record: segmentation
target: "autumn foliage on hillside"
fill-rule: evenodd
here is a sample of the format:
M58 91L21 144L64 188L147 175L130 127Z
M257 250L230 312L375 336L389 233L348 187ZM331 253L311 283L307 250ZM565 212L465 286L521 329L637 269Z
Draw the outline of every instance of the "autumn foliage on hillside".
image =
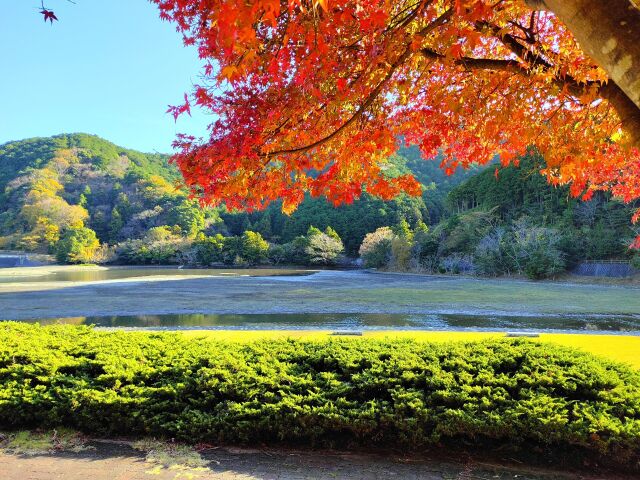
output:
M640 156L637 143L624 129L612 98L606 73L584 54L570 32L550 13L532 11L523 1L447 0L287 0L152 0L159 5L161 18L175 22L188 44L195 44L204 63L204 77L180 106L170 108L177 117L195 105L215 115L208 138L178 137L176 160L193 191L204 200L247 209L260 208L281 197L284 211L293 211L307 191L316 196L323 195L335 203L351 201L365 191L387 199L402 191L419 195L421 186L409 175L391 179L384 175L386 158L397 149L399 140L419 146L425 158L444 153L443 168L451 172L455 167L488 162L498 154L506 165L533 146L543 154L548 166L544 172L553 184L570 183L572 194L588 198L597 190L607 190L627 202L640 198Z

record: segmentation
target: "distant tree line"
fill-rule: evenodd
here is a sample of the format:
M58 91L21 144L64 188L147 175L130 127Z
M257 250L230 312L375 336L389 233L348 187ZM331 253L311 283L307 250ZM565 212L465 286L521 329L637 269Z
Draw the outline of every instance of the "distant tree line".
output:
M445 176L436 161L423 161L415 148L403 149L389 160L386 172L391 176L412 172L426 186L422 198L401 197L385 202L366 194L352 204L335 207L323 199L307 198L291 216L283 215L278 204L257 212L238 212L201 206L176 185L179 175L166 156L145 154L121 148L95 136L76 134L8 143L0 147L0 247L52 253L63 263L185 264L199 266L230 265L346 265L360 257L366 267L439 273L470 273L493 276L518 274L538 279L557 275L586 259L629 259L639 264L638 256L626 247L637 233L629 222L632 209L599 192L588 201L573 198L566 187L552 187L538 172L545 166L542 158L533 151L519 160L519 166L474 169Z
M192 238L185 237L181 231L165 226L152 228L143 238L124 241L116 245L113 251L113 260L131 264L184 264L205 267L221 265L234 266L250 266L270 264L275 265L288 264L326 266L335 265L344 261L343 255L344 247L340 238L334 230L329 227L323 231L311 226L305 235L298 236L290 242L283 244L275 244L267 242L260 233L248 230L237 236L207 235L201 232Z
M520 160L519 166L490 168L473 176L449 192L446 199L448 212L440 222L430 226L419 222L411 229L408 222L402 221L391 228L383 227L366 236L359 252L368 267L420 271L435 273L471 273L491 276L506 275L524 275L534 279L552 277L564 272L584 260L618 259L629 260L640 270L640 255L628 247L636 233L629 220L635 205L626 205L611 199L609 195L600 193L587 201L573 198L566 187L553 187L538 173L545 163L533 150Z

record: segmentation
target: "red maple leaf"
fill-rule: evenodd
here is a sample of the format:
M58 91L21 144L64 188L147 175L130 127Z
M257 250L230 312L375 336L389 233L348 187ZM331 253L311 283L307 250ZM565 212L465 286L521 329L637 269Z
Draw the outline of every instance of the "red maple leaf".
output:
M39 12L43 15L45 23L47 21L48 21L52 24L54 20L58 20L54 12L45 8L44 8Z
M262 208L280 199L287 214L292 212L307 194L326 197L333 203L354 201L362 190L386 199L402 192L421 195L418 183L409 179L391 181L385 175L389 156L403 143L419 145L424 158L438 158L447 175L474 164L487 165L498 155L501 163L493 165L497 183L501 181L502 166L517 165L517 159L532 147L546 159L545 175L552 185L571 184L574 197L589 191L609 191L624 202L640 201L640 145L636 134L622 126L619 106L602 95L608 76L588 54L560 18L550 12L534 13L525 1L449 0L418 2L367 0L250 0L150 0L159 6L161 18L174 22L187 44L196 45L205 70L204 85L189 99L215 117L204 139L177 138L175 161L195 195L207 202L245 209ZM520 22L534 17L536 33L522 43L517 40L528 27ZM170 110L172 114L188 113L188 101ZM544 62L532 61L536 52L547 52Z

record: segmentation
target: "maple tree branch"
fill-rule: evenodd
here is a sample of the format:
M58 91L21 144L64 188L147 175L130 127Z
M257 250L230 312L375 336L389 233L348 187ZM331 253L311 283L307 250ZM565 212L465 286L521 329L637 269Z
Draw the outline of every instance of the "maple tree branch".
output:
M501 33L501 29L497 26L485 22L476 24L481 28L484 27L488 27L495 36L510 50L524 61L532 61L533 65L541 65L547 69L553 69L554 67L551 63L537 52L533 51L521 43L512 35L508 33ZM531 46L535 45L535 43L528 42Z
M452 58L428 48L424 48L419 51L426 58L437 60L444 60L448 59L454 64L463 66L469 69L480 69L502 71L509 71L525 75L529 75L533 71L533 67L527 67L517 60L509 59L494 59L471 57ZM594 84L594 82L580 84L572 76L567 75L563 78L555 75L552 80L560 87L566 87L570 94L577 96L583 94L585 89ZM544 67L553 68L552 65L545 62Z
M331 140L356 121L376 99L388 81L391 79L395 72L412 54L411 45L408 45L404 51L390 67L386 75L369 94L353 115L347 119L344 123L328 135L304 146L278 150L273 152L261 153L260 156L267 157L283 154L287 154L307 151ZM448 20L453 12L450 8L421 30L418 35L425 35L440 26Z
M566 87L571 95L579 96L583 94L586 88L597 83L594 82L581 83L571 76L567 74L560 76L553 72L557 68L537 52L531 50L520 42L513 36L507 33L501 33L501 29L496 25L491 24L484 22L479 22L475 25L480 29L485 28L489 28L494 35L513 53L524 61L531 63L531 68L521 70L526 73L535 67L540 65L546 73L554 73L553 78L554 82L561 88ZM600 82L596 84L600 87Z
M575 96L580 96L589 88L595 85L598 89L598 95L610 103L616 111L621 121L621 126L629 136L631 144L640 145L640 110L612 78L605 85L600 82L579 82L574 78L567 74L560 76L556 73L553 78L554 83L562 88L566 88L569 93ZM548 73L556 68L539 54L524 46L509 34L501 34L498 26L485 23L477 23L479 28L486 27L490 29L494 35L502 41L504 45L516 55L526 61L533 56L535 64L542 66Z
M451 58L439 53L432 49L428 48L419 49L420 54L426 58L434 60L444 60L449 58L452 63L466 67L470 69L482 69L521 72L526 72L526 69L517 60L505 59L494 59L470 57Z
M422 0L405 7L400 10L394 17L390 19L389 24L383 33L387 33L389 31L394 30L411 21L421 8ZM399 22L395 23L400 16L406 12L415 7L415 8L412 12L402 19Z
M263 154L261 155L268 157L281 154L286 154L307 151L324 143L332 139L357 120L374 101L377 97L386 83L393 75L398 66L406 60L405 52L391 67L387 74L369 94L365 100L351 117L343 124L328 135L311 143L304 146L280 150Z

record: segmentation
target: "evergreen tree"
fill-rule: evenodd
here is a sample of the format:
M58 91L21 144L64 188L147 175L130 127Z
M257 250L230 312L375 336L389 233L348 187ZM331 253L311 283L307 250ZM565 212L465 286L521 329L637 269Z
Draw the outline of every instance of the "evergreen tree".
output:
M113 207L111 214L111 219L109 223L109 239L113 242L119 239L120 233L124 224L122 217L117 207Z
M56 245L56 257L58 261L68 263L85 263L90 262L100 245L97 237L94 231L88 228L81 226L72 227L65 231L63 235Z

